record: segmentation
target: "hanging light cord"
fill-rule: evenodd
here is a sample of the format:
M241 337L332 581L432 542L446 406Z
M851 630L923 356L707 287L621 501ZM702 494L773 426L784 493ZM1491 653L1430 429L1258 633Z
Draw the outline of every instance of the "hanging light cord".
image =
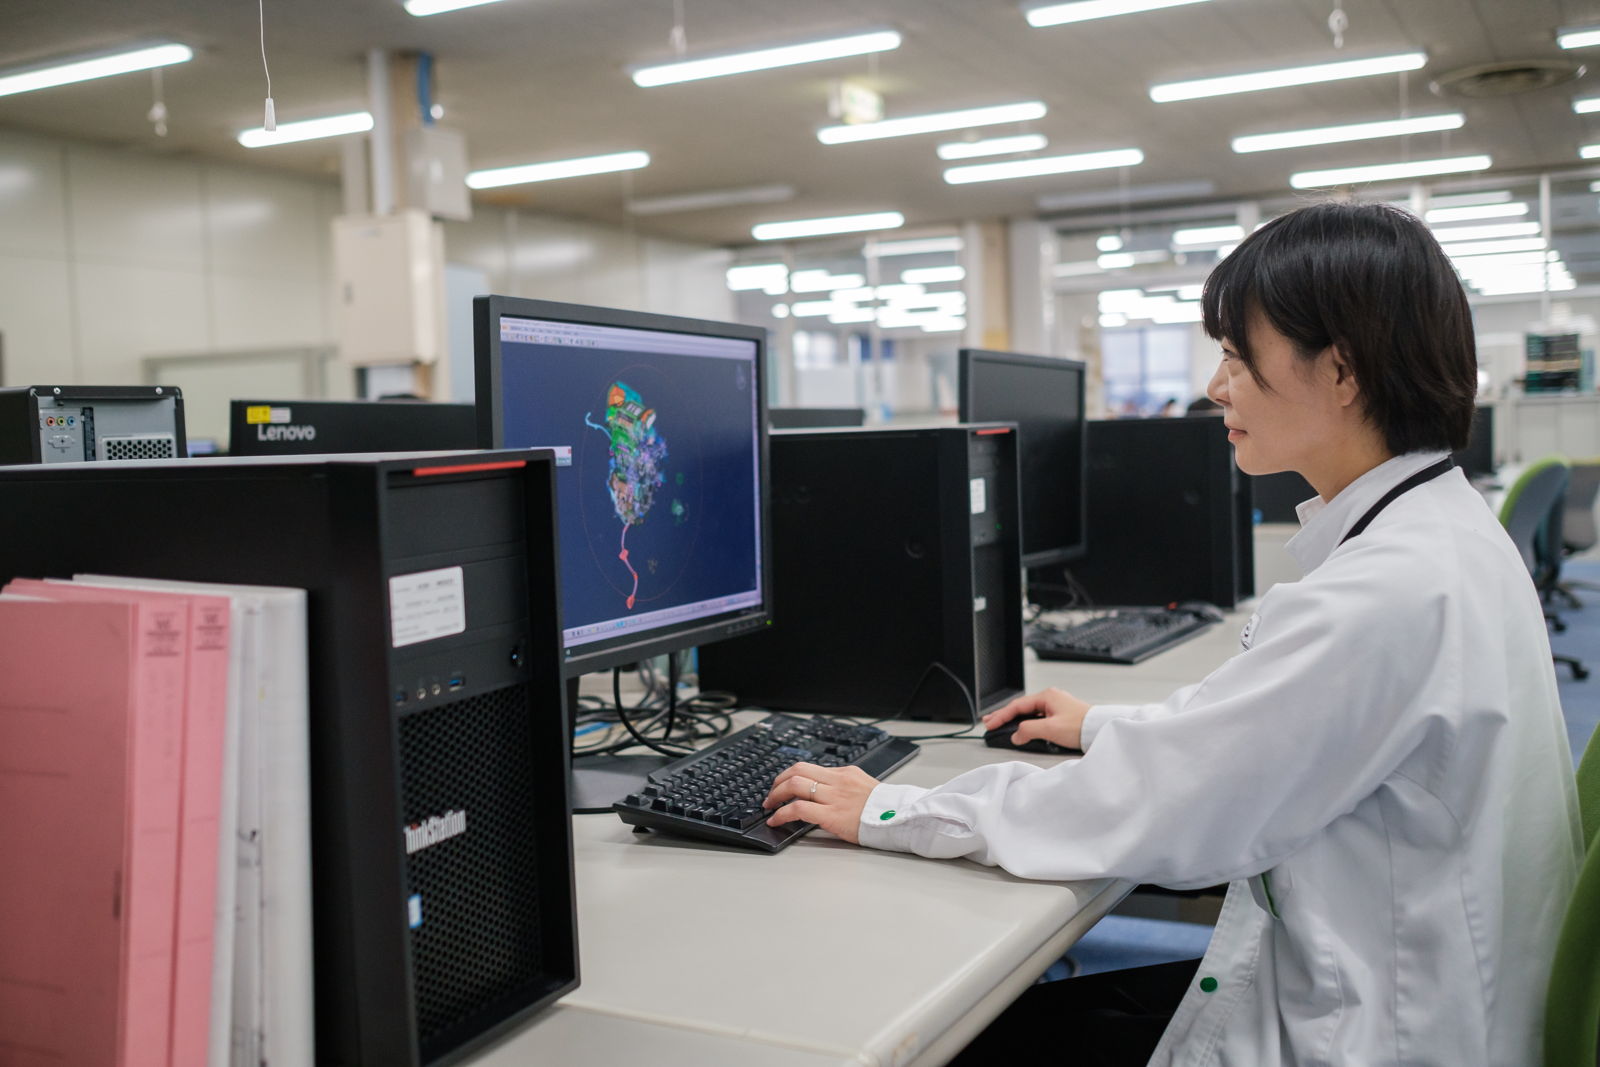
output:
M265 48L264 27L264 0L258 0L258 13L261 54L262 58L267 90L265 102L264 129L269 132L276 131L275 111L271 88L270 75Z

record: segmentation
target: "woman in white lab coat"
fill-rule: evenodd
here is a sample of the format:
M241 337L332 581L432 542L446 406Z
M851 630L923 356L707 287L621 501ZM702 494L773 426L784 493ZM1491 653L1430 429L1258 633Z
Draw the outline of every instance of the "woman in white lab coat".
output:
M1161 1020L1145 1039L1101 1044L1090 1032L1112 1012L1073 1010L1074 980L1035 986L969 1048L972 1063L1032 1048L1034 1060L1192 1065L1341 1064L1537 1065L1546 978L1581 851L1571 765L1541 608L1520 556L1448 454L1466 445L1477 382L1471 315L1453 267L1417 218L1383 204L1325 203L1298 209L1253 233L1213 271L1203 291L1204 328L1223 348L1208 394L1221 406L1240 468L1250 475L1297 470L1319 494L1298 508L1302 527L1289 546L1305 577L1269 589L1240 635L1241 651L1199 683L1147 706L1092 705L1057 689L1030 695L986 716L990 728L1029 712L1015 743L1041 737L1086 753L1047 769L1015 761L978 768L934 789L878 783L856 769L797 765L778 778L768 802L774 824L802 818L861 845L997 865L1024 878L1062 880L1109 877L1181 888L1231 883L1206 956L1181 982L1181 1003L1128 1009Z

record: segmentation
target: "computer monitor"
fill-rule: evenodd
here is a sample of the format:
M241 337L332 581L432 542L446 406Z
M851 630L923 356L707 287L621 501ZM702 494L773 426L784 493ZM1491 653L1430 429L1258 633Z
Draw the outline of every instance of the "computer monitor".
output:
M1081 558L1086 548L1085 456L1086 452L1085 385L1086 364L1079 361L964 348L959 353L959 410L962 421L1008 421L1018 423L1023 567L1036 568Z
M526 299L491 296L474 299L479 440L481 447L557 447L557 492L560 520L564 663L569 678L745 633L769 625L771 577L763 328ZM574 785L579 809L604 806L652 766L636 759L625 765L611 761L622 774L612 785L593 785L601 767L575 762Z
M865 422L865 409L854 407L776 407L768 409L771 428L776 429L850 428L863 426Z
M1478 405L1474 410L1469 439L1467 446L1453 455L1457 463L1468 477L1487 478L1493 476L1496 471L1493 429L1493 405Z

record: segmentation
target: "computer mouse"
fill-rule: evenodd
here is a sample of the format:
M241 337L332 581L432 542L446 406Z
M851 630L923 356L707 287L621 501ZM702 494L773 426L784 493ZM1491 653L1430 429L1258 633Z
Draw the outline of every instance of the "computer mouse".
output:
M1075 754L1077 750L1067 748L1038 737L1021 745L1012 745L1012 737L1021 723L1029 719L1044 717L1041 714L1019 716L1001 726L986 732L984 736L984 743L988 746L1016 751L1058 755Z
M1223 622L1226 614L1217 606L1208 602L1196 600L1190 600L1172 604L1172 610L1185 611L1211 622Z

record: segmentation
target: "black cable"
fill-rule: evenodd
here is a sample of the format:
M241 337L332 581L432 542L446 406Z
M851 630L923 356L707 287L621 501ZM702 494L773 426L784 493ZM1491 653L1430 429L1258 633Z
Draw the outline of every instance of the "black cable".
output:
M668 653L668 700L664 736L670 739L674 728L677 710L677 696L678 658L676 653Z
M661 754L674 757L691 754L692 750L680 747L675 749L645 737L629 718L622 704L620 683L621 668L613 668L613 695L620 721L635 742Z

